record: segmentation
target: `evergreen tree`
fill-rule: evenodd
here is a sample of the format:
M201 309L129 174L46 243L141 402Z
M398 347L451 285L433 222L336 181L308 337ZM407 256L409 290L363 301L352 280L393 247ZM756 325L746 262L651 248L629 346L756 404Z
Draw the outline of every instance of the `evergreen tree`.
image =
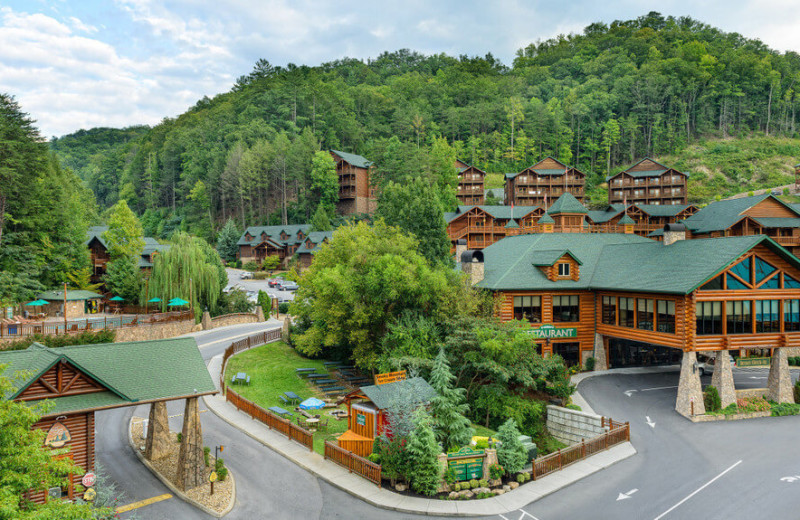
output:
M123 256L109 262L108 261L106 273L103 278L108 290L130 303L138 303L142 295L143 282L143 278L136 259L129 256Z
M141 253L145 245L141 223L125 201L121 200L110 209L108 216L108 229L103 235L112 261L123 256L138 257Z
M241 234L233 219L229 219L218 235L217 242L217 250L221 258L227 262L231 262L234 261L239 250L237 243Z
M336 164L329 152L322 151L316 151L313 156L310 174L311 188L313 195L313 199L309 202L323 205L327 208L334 207L338 200L339 186L338 176L336 170Z
M331 215L325 204L320 203L317 208L310 223L312 231L329 231L333 229L333 226L331 222Z
M509 474L513 474L522 470L527 462L527 453L523 445L519 440L520 433L515 420L510 418L499 428L497 438L501 443L497 450L497 455L499 464L504 467Z
M435 495L440 481L440 466L438 460L440 449L437 443L431 424L431 418L422 406L414 414L415 427L410 436L407 448L409 463L408 477L412 488L418 493L429 496Z
M456 379L452 373L444 349L440 349L439 353L436 358L431 372L430 383L438 395L431 400L431 413L437 438L442 444L446 450L454 449L469 443L473 435L474 431L465 415L470 408L465 402L465 389L453 387Z

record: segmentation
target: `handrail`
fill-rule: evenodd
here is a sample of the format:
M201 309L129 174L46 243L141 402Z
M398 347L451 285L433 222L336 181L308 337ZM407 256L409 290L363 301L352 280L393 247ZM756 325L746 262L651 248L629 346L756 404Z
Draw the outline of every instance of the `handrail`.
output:
M0 338L24 337L37 334L47 335L52 334L78 334L86 331L111 330L126 327L152 326L159 324L193 319L193 311L179 311L163 313L151 314L123 315L99 318L94 318L90 315L84 318L64 321L36 321L25 323L0 323Z
M576 444L536 459L532 462L532 480L540 478L601 451L606 450L616 445L630 440L630 426L628 422L620 424L609 419L609 431L588 440L582 440L580 444Z

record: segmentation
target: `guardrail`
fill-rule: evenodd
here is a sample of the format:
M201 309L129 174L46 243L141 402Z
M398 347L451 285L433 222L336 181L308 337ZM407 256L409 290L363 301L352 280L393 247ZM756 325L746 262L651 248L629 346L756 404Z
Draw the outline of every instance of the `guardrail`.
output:
M332 461L346 468L351 472L354 472L381 487L381 466L361 457L326 440L324 448L324 458Z
M630 428L629 423L615 423L609 419L610 431L564 449L536 459L532 462L532 479L535 480L571 464L621 443L630 441Z
M0 338L7 338L24 337L37 334L45 335L70 334L76 334L88 331L118 329L124 327L151 326L158 324L193 319L193 311L184 311L180 312L174 312L128 316L116 316L97 318L89 317L64 321L48 321L21 323L0 323Z
M258 420L266 425L271 429L276 430L289 438L309 448L313 452L313 434L288 420L278 416L267 410L244 398L232 390L228 389L226 393L226 400L230 402L238 409L250 415L253 419Z

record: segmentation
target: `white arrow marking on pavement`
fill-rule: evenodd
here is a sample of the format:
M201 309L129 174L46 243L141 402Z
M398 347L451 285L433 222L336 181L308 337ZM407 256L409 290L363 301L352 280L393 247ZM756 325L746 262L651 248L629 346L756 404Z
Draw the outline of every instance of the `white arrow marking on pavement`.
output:
M753 376L748 377L751 379L767 379L767 377L761 377Z
M519 519L520 520L522 520L525 516L525 515L529 516L535 520L537 520L539 519L529 513L528 513L520 508L521 513L522 513Z
M637 392L637 390L628 390L623 393L628 397L631 397L632 393Z
M648 416L646 416L646 421L648 425L652 428L654 428L656 424L655 422L651 421L650 417Z
M631 498L631 494L632 495L638 491L638 490L639 489L635 488L625 493L619 493L618 497L616 500L618 501Z
M780 479L781 481L790 482L794 482L800 480L800 475L795 475L797 476L793 476L783 477Z

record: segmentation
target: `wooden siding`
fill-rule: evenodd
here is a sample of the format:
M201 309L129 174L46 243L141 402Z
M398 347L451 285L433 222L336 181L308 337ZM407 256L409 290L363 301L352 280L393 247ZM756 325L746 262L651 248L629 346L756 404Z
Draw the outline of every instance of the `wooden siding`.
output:
M57 449L59 453L69 447L69 454L75 463L84 469L83 473L72 475L70 480L73 486L79 484L84 473L94 468L95 456L94 431L95 425L94 412L90 412L74 415L70 415L60 421L69 431L71 438L64 447ZM32 490L27 493L27 497L34 502L42 504L45 500L46 490ZM48 431L56 421L56 418L47 418L36 423L32 428Z
M605 336L636 341L681 349L685 349L687 336L690 331L694 332L694 317L690 323L687 319L687 311L690 305L689 297L643 293L599 291L597 295L596 316L597 328L596 332ZM675 333L673 334L622 326L618 326L620 317L618 300L617 299L616 325L603 324L602 299L604 297L662 300L675 302ZM638 323L637 306L634 300L634 315L635 323ZM657 307L654 301L654 314L657 314ZM691 303L692 314L695 308ZM654 321L654 329L658 326Z
M774 217L797 218L797 214L776 200L771 198L767 198L743 212L748 216L757 218L762 217Z
M348 421L348 429L357 434L370 439L375 439L376 415L374 412L351 407L350 414ZM365 424L361 425L357 423L357 415L360 414L365 416Z
M21 393L16 399L24 401L90 393L102 391L106 388L68 363L62 361L56 364Z

